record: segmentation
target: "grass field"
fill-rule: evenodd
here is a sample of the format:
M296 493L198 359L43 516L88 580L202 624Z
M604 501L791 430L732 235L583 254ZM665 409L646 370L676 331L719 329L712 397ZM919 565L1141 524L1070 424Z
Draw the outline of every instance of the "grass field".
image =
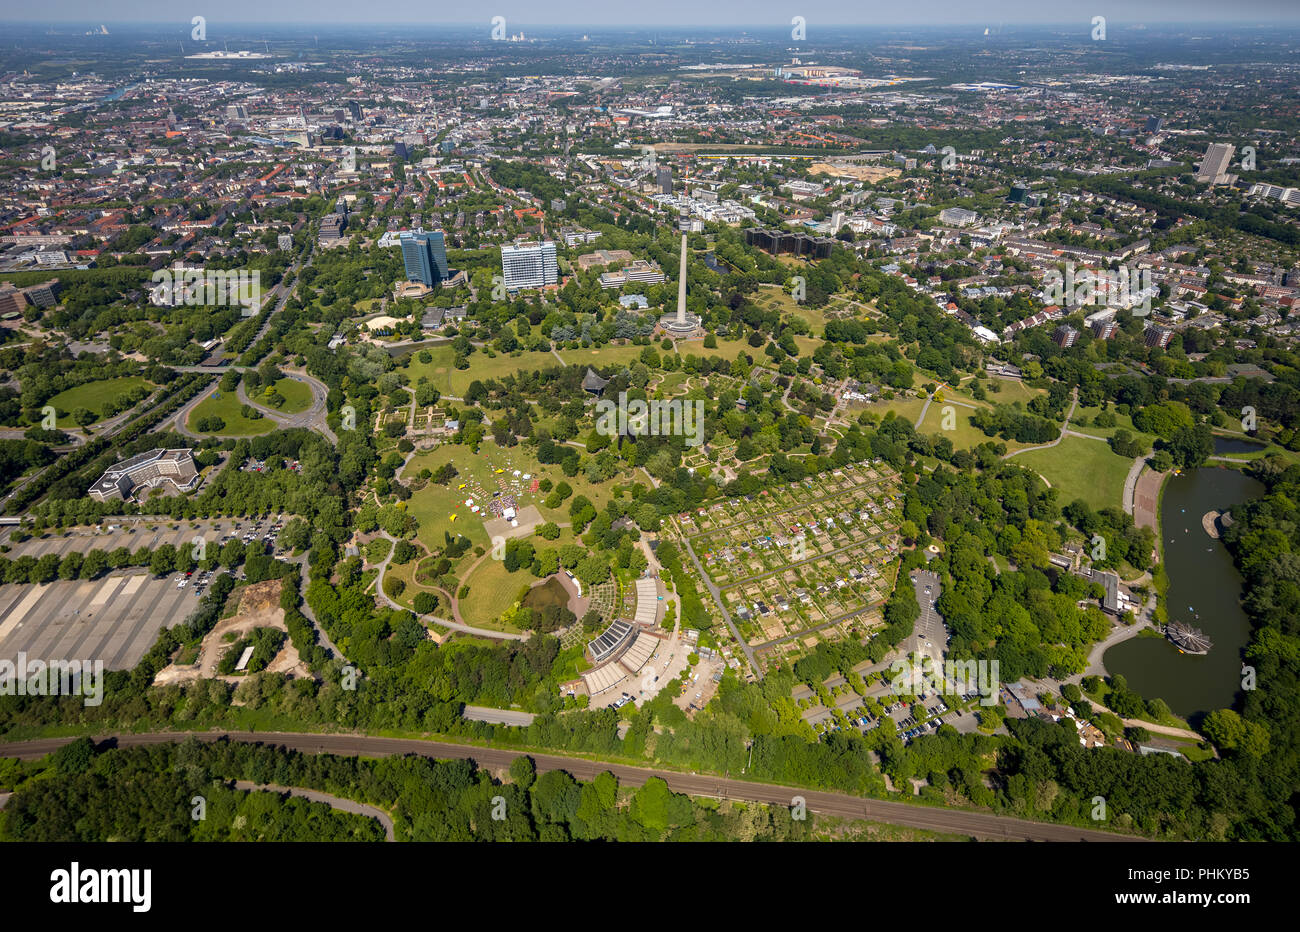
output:
M1012 404L1018 400L1026 404L1035 397L1046 394L1045 390L1032 388L1021 381L1013 379L993 378L983 382L987 393L987 400L992 403L1001 404ZM995 384L1000 388L995 392L990 389ZM969 384L962 388L969 388Z
M955 449L971 449L985 442L1000 442L1006 444L1008 451L1022 449L1029 445L987 435L981 430L972 426L969 420L974 410L957 404L952 405L955 427L951 430L943 430L945 403L936 399L931 405L924 420L917 432L923 434L936 434L947 437L953 444Z
M1105 442L1067 436L1057 446L1023 453L1012 458L1010 462L1040 472L1059 492L1059 502L1063 505L1080 498L1094 509L1122 506L1123 487L1132 461L1114 454Z
M501 630L515 630L496 621L498 616L510 608L522 587L537 581L525 568L512 574L506 571L503 562L488 556L480 561L468 578L461 582L469 587L468 595L459 601L461 616L467 624Z
M105 403L113 400L121 394L139 387L152 388L152 383L142 377L136 376L99 380L82 384L56 394L47 403L55 408L58 416L56 425L60 428L69 428L77 426L70 416L73 410L84 407L98 415L97 420L102 420L101 412Z
M480 349L469 357L469 369L457 370L453 365L455 354L450 344L427 348L432 358L431 363L422 363L419 358L420 350L412 354L406 371L412 387L418 383L420 376L426 376L441 394L462 397L474 380L486 381L520 371L530 371L559 365L559 361L549 352L523 352L516 356L500 354L491 359Z
M503 450L487 439L476 456L468 447L446 444L412 458L402 473L404 479L411 480L424 468L436 471L443 463L451 462L460 474L444 486L432 482L413 494L408 503L409 512L420 522L418 537L431 552L443 548L445 532L463 535L477 546L489 547L490 543L481 518L464 505L466 498L474 498L477 505L484 502L483 496L472 493L473 486L491 493L498 490L498 481L523 482L512 477L515 469L539 479L548 478L554 483L567 482L577 495L585 495L597 509L602 508L612 495L612 481L593 486L581 476L566 478L558 465L541 465L521 447ZM545 520L560 523L568 522L571 497L554 510L541 505L546 495L540 492L516 496L518 507L536 505Z
M795 301L784 287L760 287L753 302L760 307L777 311L802 318L808 323L814 334L823 333L826 321L824 309L810 307Z
M305 382L293 378L285 377L274 383L275 389L286 399L285 404L277 410L285 414L295 414L308 410L312 402L312 394L310 386ZM260 396L257 400L261 401Z
M460 371L454 368L454 352L450 345L424 347L432 357L429 363L420 362L418 350L409 357L410 362L404 370L413 388L422 376L427 378L442 395L463 398L473 380L485 381L518 372L538 370L560 365L554 353L526 351L513 355L497 354L491 358L481 350L469 356L469 368ZM630 365L638 359L646 347L629 344L580 349L562 349L557 351L567 365L600 368L612 365ZM745 353L759 360L762 355L761 350L750 346L746 340L718 340L717 348L706 348L702 338L677 342L679 355L712 356L733 360ZM817 339L800 336L795 338L801 354L810 354L823 342ZM653 345L657 352L662 352L657 343Z
M924 398L906 397L898 397L890 401L882 401L863 405L850 403L846 408L855 420L860 412L864 410L876 414L882 418L890 411L895 412L896 416L904 418L914 425L924 406L925 402Z
M626 345L608 345L597 348L565 349L557 350L568 365L588 366L599 367L613 364L629 366L639 358L645 347L632 344ZM544 353L553 361L554 357Z
M274 421L266 417L254 421L241 415L242 404L235 392L213 392L192 410L187 421L187 427L198 434L197 422L203 418L214 415L219 416L225 423L225 427L215 435L235 437L255 436L271 432L275 426Z
M656 392L670 398L680 392L687 380L688 376L680 371L664 373L655 388Z
M1109 411L1115 416L1116 422L1115 427L1105 428L1096 426L1093 422L1102 409L1098 407L1078 407L1075 413L1075 417L1070 424L1070 428L1079 432L1109 439L1120 429L1128 430L1132 435L1143 437L1150 447L1155 439L1154 435L1148 434L1138 430L1134 427L1130 416L1121 414L1112 407ZM1077 422L1080 417L1086 418L1088 422L1087 426L1080 426Z

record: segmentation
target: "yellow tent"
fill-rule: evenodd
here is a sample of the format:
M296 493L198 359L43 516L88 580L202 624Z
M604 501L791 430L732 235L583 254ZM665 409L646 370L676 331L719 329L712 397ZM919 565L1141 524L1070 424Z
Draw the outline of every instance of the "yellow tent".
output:
M457 514L453 513L451 516L450 520L454 523L458 516Z
M463 483L458 486L458 490L462 490L466 487L466 483Z

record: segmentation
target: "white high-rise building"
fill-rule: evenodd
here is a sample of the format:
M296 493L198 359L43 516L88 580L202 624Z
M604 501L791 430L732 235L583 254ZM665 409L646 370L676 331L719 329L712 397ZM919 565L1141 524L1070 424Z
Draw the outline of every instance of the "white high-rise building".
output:
M1232 177L1226 173L1236 148L1230 144L1210 144L1195 174L1196 181L1213 185L1231 183Z
M515 246L502 247L502 270L505 288L509 291L538 288L558 283L558 266L555 243L551 240L538 243L525 243Z

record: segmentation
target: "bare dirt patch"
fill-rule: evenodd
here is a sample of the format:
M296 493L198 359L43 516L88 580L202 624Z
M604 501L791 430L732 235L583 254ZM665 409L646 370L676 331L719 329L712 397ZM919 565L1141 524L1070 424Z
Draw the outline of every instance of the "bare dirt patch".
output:
M237 592L239 604L235 615L220 621L202 640L197 661L191 665L171 664L159 672L154 681L155 686L190 683L198 679L221 679L230 683L239 683L243 676L218 676L217 670L221 657L244 635L259 627L271 627L287 632L283 609L280 605L281 581L277 579L248 585ZM286 674L292 677L305 677L310 674L290 639L286 639L284 646L263 672ZM234 634L233 638L227 639L226 634Z

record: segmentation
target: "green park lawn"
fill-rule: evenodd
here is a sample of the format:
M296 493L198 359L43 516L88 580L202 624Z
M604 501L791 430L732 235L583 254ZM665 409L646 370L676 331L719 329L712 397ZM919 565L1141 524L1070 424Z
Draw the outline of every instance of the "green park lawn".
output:
M994 377L983 382L987 395L987 399L990 403L1008 405L1012 404L1017 401L1027 405L1030 400L1046 393L1043 389L1032 388L1022 381ZM997 385L998 389L995 393L992 389L992 385ZM969 383L964 389L970 388Z
M311 388L306 382L288 377L284 377L274 383L274 388L286 399L284 404L276 410L285 414L295 414L308 410L311 406L313 398ZM264 396L260 392L255 398L260 404L264 403Z
M469 369L459 370L454 368L455 352L449 344L426 347L432 358L430 363L420 362L420 348L408 357L410 361L405 370L412 388L418 383L421 376L427 377L441 394L462 398L474 380L485 381L521 371L531 371L560 365L553 353L525 351L515 355L497 353L490 358L484 350L478 349L468 357Z
M242 403L235 392L226 392L214 391L193 409L187 421L187 425L190 430L198 433L197 423L203 418L215 415L221 418L225 423L225 427L215 434L220 436L239 437L254 436L269 433L274 429L276 423L266 416L256 420L245 418L241 413Z
M876 414L883 419L890 410L897 416L905 419L910 423L915 424L925 404L925 399L908 396L899 396L892 400L875 402L870 404L861 404L851 403L845 406L855 420L862 410Z
M982 443L987 442L1004 443L1009 451L1026 448L1027 444L1003 440L996 436L989 436L969 422L974 410L959 404L952 404L954 428L950 430L943 430L945 402L936 399L931 405L924 420L918 429L918 433L945 436L952 442L955 449L972 449Z
M574 349L561 349L557 351L568 365L603 367L609 365L631 365L639 358L645 347L632 344L612 345Z
M796 302L784 287L761 287L753 300L760 307L802 318L808 323L813 333L820 334L824 329L826 320L825 309L812 307Z
M1122 506L1123 487L1132 461L1114 454L1105 442L1067 436L1058 445L1049 448L1029 451L1013 457L1010 462L1037 471L1059 491L1059 502L1063 505L1080 498L1094 509Z
M1075 415L1070 424L1070 429L1093 436L1101 437L1109 439L1120 429L1128 430L1132 435L1144 438L1150 448L1156 437L1136 429L1133 424L1130 416L1119 413L1113 407L1108 410L1114 415L1116 423L1114 427L1105 428L1096 426L1095 419L1102 409L1098 406L1076 408ZM1078 422L1080 418L1086 419L1087 425L1082 425Z
M523 587L538 582L527 569L521 569L512 574L506 571L503 561L492 559L489 554L479 561L473 572L461 584L469 586L469 593L458 602L462 618L467 624L498 630L518 630L513 627L500 623L497 617L509 609Z
M407 358L408 362L404 370L409 379L410 387L414 388L422 376L427 378L442 395L455 394L451 389L451 373L456 372L453 367L454 351L449 344L426 347L413 353ZM431 355L431 363L420 362L419 356L424 349Z
M419 538L431 552L444 547L444 531L463 535L476 545L487 547L490 543L481 517L472 513L463 501L472 497L476 504L486 504L502 479L509 485L518 483L526 488L529 484L512 476L516 469L537 479L548 478L555 484L565 480L573 490L574 496L585 495L598 510L610 499L615 480L594 485L580 475L567 479L559 465L541 465L522 447L503 449L487 438L476 455L468 446L444 444L414 457L402 472L403 479L410 482L425 467L435 472L443 463L452 462L459 474L444 486L431 482L413 494L407 505L411 514L420 522ZM570 497L554 510L543 506L544 492L525 492L515 497L519 508L536 505L545 520L557 523L569 522ZM488 494L474 494L475 487Z
M47 403L55 408L57 413L57 427L62 428L77 427L70 414L78 408L85 408L95 413L98 421L102 419L101 411L106 403L115 399L121 394L139 387L152 388L152 383L142 377L134 376L93 381L79 385L54 395Z
M688 374L678 371L664 373L654 388L655 392L666 397L672 397L680 392L688 378Z

